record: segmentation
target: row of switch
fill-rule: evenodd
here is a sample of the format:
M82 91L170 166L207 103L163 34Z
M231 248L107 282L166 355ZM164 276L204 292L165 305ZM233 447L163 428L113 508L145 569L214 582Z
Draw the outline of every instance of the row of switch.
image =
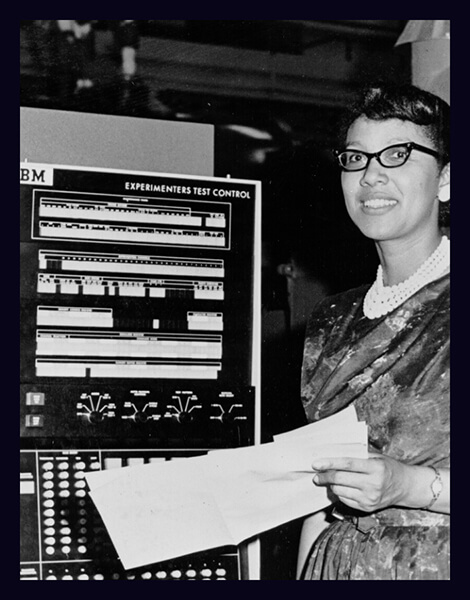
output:
M214 570L207 568L203 568L199 573L194 569L190 568L184 571L178 569L174 569L169 572L164 570L157 570L154 574L150 571L144 571L139 575L129 574L124 577L129 580L141 579L143 580L156 579L160 580L171 579L176 580L181 579L190 580L194 580L198 578L204 580L226 580L227 571L223 568L218 568ZM96 573L92 575L83 572L74 577L67 569L66 572L60 577L52 572L44 577L45 580L105 580L103 573ZM110 579L120 579L121 577L118 573L114 573Z
M124 572L114 567L105 569L94 561L90 553L102 552L101 546L108 543L101 521L96 515L92 502L87 496L85 472L118 468L183 459L195 453L182 452L174 456L163 455L151 456L149 451L108 450L101 456L98 450L87 450L56 453L52 450L39 457L38 486L40 509L42 555L44 560L42 573L25 571L20 579L75 580L222 580L232 579L238 568L234 565L229 569L216 560L212 566L209 562L196 565L184 561L180 564L162 564L132 572ZM74 568L73 561L79 561Z
M100 470L100 464L95 455L90 457L88 464L78 456L75 460L65 460L60 458L56 461L46 459L41 464L42 508L42 517L43 533L42 537L44 554L50 559L58 556L64 559L73 556L85 557L88 551L89 541L96 533L93 527L92 519L90 519L85 477L85 470Z
M207 567L200 569L199 573L195 569L191 568L184 571L178 569L174 569L168 572L162 569L157 570L154 574L150 571L145 571L140 574L140 576L132 575L127 576L128 579L133 579L140 578L145 580L154 578L153 574L156 579L180 579L184 577L184 579L196 579L199 575L203 579L211 579L215 576L216 579L226 579L227 572L225 568L220 567L213 570Z
M90 457L87 463L79 458L74 460L59 460L55 462L46 459L41 465L43 530L43 550L46 556L50 558L58 555L66 558L74 555L85 557L88 550L88 541L90 537L90 524L87 509L87 496L85 476L86 471L100 470L101 466L95 455ZM143 456L118 457L112 456L104 458L103 465L106 470L130 466L136 466L145 464L146 460ZM160 463L169 460L162 456L147 458L148 463ZM70 518L70 507L68 498L75 496L73 514ZM171 457L171 461L179 457Z

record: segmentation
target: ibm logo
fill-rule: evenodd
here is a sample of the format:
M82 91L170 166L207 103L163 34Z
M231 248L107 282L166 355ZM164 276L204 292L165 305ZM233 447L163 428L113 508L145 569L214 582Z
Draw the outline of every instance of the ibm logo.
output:
M53 168L36 165L26 165L24 162L20 167L20 184L43 185L53 186Z

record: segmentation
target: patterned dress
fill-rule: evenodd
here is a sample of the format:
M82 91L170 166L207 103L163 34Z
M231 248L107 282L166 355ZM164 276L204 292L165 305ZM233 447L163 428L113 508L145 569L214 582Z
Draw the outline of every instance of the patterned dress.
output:
M301 390L304 407L309 423L324 418L353 403L359 419L367 422L369 429L369 444L371 448L407 464L448 468L450 464L450 330L449 326L450 278L446 275L424 287L399 307L384 317L371 320L363 315L362 304L368 285L325 299L312 315L307 327L303 364ZM393 507L371 513L361 513L338 503L334 509L343 518L335 519L313 544L302 579L346 580L449 580L449 540L450 516L424 510Z

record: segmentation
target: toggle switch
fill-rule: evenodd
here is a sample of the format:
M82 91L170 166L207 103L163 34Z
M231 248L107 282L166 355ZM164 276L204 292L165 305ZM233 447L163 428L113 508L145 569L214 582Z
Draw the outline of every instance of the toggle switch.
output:
M29 406L44 406L45 404L45 397L44 393L36 392L28 392L26 395L26 405Z
M28 414L25 418L25 426L28 428L42 428L44 425L44 416L42 415L36 415Z

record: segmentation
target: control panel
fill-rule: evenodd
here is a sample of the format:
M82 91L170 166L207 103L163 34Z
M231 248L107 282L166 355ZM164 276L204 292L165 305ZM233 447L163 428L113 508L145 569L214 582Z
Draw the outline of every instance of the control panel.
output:
M240 548L220 548L125 572L88 493L84 472L180 458L218 449L239 447L259 443L260 293L260 182L44 164L20 164L20 422L21 446L21 579L160 579L238 579L242 574Z
M20 496L21 518L21 543L20 548L21 562L20 579L25 580L107 580L124 579L191 580L203 579L218 580L239 579L239 562L236 548L219 549L124 572L99 515L87 493L84 475L86 471L116 468L160 461L174 460L192 455L187 452L162 452L143 450L109 450L87 449L64 451L53 450L41 451L34 450L21 452Z
M255 387L224 389L214 385L206 386L197 385L182 389L153 383L144 389L131 389L114 385L103 386L80 384L49 385L26 384L20 385L21 405L21 433L24 447L51 445L54 439L78 439L87 445L101 439L101 443L122 445L122 441L140 443L140 447L177 448L220 448L235 447L253 444Z

